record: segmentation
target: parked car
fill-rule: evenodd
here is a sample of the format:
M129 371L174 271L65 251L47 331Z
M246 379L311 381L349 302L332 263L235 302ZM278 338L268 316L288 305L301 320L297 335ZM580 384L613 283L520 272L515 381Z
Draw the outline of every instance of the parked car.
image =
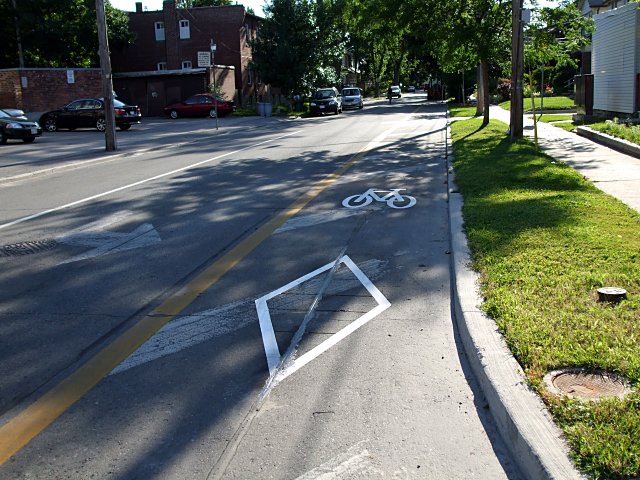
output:
M14 116L9 112L0 109L0 144L6 144L8 139L17 139L21 140L25 143L32 143L36 137L42 135L42 129L37 122L29 121L24 115L18 116Z
M392 98L401 98L401 90L399 86L390 86L388 92L388 96L390 96Z
M355 108L362 109L364 105L361 91L359 88L351 87L343 88L342 93L342 109Z
M13 117L25 117L26 119L25 113L24 111L20 109L8 108L2 108L3 111Z
M410 93L415 93L416 89L417 88L413 85L409 85L407 88L407 92Z
M46 131L53 132L61 128L66 128L73 131L77 128L94 128L103 133L106 129L106 124L104 108L104 100L101 98L85 98L75 100L70 103L61 109L47 112L40 117L40 123ZM137 124L141 123L142 114L139 107L134 105L128 105L114 98L115 121L116 126L123 130L128 130L132 124Z
M329 88L321 88L316 90L313 95L310 102L310 113L313 115L323 114L328 112L332 112L336 115L342 112L342 97L336 88L333 87Z
M217 115L220 117L228 115L236 110L235 104L231 101L227 101L219 97L209 94L196 94L181 102L164 107L164 113L174 120L180 117L185 117L208 116L212 118L216 118L216 102L217 104Z

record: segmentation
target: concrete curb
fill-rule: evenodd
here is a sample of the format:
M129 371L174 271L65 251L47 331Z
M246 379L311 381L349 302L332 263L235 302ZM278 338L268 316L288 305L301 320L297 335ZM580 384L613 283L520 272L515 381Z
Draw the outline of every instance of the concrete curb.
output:
M640 158L640 146L629 141L611 136L597 131L587 126L581 126L576 129L577 134L590 140L629 155Z
M540 398L527 386L524 373L506 345L494 321L487 317L479 307L482 302L478 292L478 275L470 269L470 254L463 228L462 207L463 203L462 196L457 190L450 155L448 155L448 190L452 272L454 312L455 319L468 360L486 398L499 432L510 451L524 478L531 480L537 479L578 480L584 478L574 467L568 456L568 448L564 441L562 433L554 423ZM450 128L447 124L448 138L450 138Z

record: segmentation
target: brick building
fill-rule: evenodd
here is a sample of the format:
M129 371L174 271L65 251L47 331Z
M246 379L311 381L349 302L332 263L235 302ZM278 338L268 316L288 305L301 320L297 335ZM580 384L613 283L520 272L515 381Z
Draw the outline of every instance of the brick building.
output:
M205 92L213 81L213 72L224 96L241 105L250 105L261 95L266 94L266 87L257 83L249 67L251 56L250 40L254 38L261 18L246 12L242 5L214 7L176 8L175 0L165 0L161 11L142 11L142 3L136 3L136 12L129 12L129 26L135 37L134 43L122 50L111 52L114 88L119 98L141 106L145 115L159 115L165 105L179 101L193 94ZM213 39L216 43L215 68L204 66Z
M102 96L102 83L100 69L82 68L27 68L19 69L0 69L0 106L7 108L17 108L29 112L41 112L60 107L78 98Z

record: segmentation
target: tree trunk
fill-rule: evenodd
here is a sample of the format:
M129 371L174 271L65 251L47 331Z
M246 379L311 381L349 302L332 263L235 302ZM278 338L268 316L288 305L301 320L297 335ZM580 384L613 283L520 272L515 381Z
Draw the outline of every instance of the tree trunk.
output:
M479 63L477 70L477 89L476 108L476 112L475 116L483 116L484 100L484 91L482 69L482 63Z
M487 60L482 60L481 63L482 79L484 96L483 99L483 110L484 116L482 126L488 125L489 121L489 108L490 104L489 85L489 77L488 64Z

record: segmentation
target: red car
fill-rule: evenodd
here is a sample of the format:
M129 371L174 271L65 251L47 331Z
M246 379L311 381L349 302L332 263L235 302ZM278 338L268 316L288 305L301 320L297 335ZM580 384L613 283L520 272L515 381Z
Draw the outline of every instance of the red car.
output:
M170 105L164 108L164 113L173 119L183 116L185 117L208 116L212 118L216 118L216 99L213 95L207 94L196 94L179 103ZM218 96L217 101L217 115L221 117L232 113L236 108L233 102L224 100Z

